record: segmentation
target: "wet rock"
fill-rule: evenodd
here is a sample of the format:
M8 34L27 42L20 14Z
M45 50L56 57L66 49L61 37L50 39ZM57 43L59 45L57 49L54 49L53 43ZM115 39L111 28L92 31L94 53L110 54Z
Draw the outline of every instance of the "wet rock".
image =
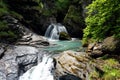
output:
M0 47L0 60L3 56L5 51L6 50L2 48L4 47Z
M5 52L6 52L7 48L8 45L6 44L0 43L0 59L3 57Z
M57 62L56 69L55 73L56 71L56 78L60 78L61 77L59 76L64 76L68 74L71 74L75 76L79 77L79 79L77 80L80 80L81 77L81 79L85 80L88 80L88 76L89 74L92 70L90 65L89 62L90 61L87 57L86 53L84 52L80 52L68 51L64 51L64 52L59 55L60 56L55 57L55 58ZM69 80L69 75L60 79L63 79L64 80L68 79ZM74 80L74 78L71 79Z
M71 40L71 38L68 33L64 32L60 32L59 35L59 40Z
M19 72L24 72L31 68L33 66L37 64L38 55L37 57L38 53L38 51L35 47L25 46L16 46L15 50L14 48L14 53L18 54L17 55L16 58L16 62L17 62L21 71Z
M41 58L43 54L49 53L47 52L39 51L39 49L34 47L22 45L17 46L13 45L9 45L6 51L5 52L3 57L2 58L1 60L0 58L0 80L18 80L18 77L28 70L29 69L34 66L39 62L40 62L42 58Z

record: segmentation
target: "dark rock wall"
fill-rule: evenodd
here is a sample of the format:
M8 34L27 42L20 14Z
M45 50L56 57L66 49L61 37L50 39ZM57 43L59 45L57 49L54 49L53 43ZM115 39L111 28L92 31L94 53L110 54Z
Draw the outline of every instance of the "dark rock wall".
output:
M57 1L59 0L49 0L51 1L46 0L42 1L36 0L19 0L21 1L17 0L18 1L14 0L9 0L11 1L5 0L7 3L9 7L9 9L14 11L22 15L23 17L23 19L21 21L22 23L34 31L39 34L44 35L45 31L49 24L51 24L50 18L55 18L53 22L56 22L64 24L67 28L69 33L72 37L77 37L82 38L83 33L83 29L86 27L85 24L84 20L86 15L85 13L86 11L85 7L92 2L90 1L92 0L81 0L69 1L67 0L63 2L64 3Z

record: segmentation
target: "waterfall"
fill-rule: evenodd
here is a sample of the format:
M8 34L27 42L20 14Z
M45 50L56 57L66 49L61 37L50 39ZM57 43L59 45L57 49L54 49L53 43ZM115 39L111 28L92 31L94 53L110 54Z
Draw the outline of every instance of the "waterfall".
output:
M40 62L37 66L33 67L21 76L20 76L19 80L54 80L53 76L54 64L53 59L46 55L44 55L41 63Z
M60 32L64 32L68 33L65 27L65 26L62 25L58 23L59 24L53 24L49 25L49 26L46 31L45 33L45 37L49 38L50 39L57 39L58 41Z

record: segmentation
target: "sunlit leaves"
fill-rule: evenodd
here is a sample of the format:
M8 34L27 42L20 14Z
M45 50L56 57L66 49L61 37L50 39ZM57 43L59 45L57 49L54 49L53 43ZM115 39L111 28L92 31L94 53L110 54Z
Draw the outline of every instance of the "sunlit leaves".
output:
M120 33L120 22L119 24L120 20L120 15L119 17L120 9L120 1L118 0L95 0L88 6L87 7L87 11L88 9L87 15L89 16L87 16L85 21L87 26L84 31L84 38L91 38L100 40L105 38L105 37L114 35L118 37L120 37L119 35ZM90 32L88 32L88 27L89 29ZM89 36L90 35L92 36Z

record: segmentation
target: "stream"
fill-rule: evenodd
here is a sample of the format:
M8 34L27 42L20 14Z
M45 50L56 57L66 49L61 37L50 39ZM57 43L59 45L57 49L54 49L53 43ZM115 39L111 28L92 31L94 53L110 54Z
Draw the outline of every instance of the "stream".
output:
M80 40L74 38L71 40L66 40L62 41L58 40L59 36L58 33L62 31L63 31L67 32L65 27L60 25L61 24L57 25L53 24L49 26L47 31L46 32L45 36L48 38L50 44L51 45L46 47L42 50L48 51L54 53L56 53L57 51L57 53L68 50L72 50L76 51L79 50L82 43L81 44ZM54 73L55 67L54 69L55 65L54 67L55 62L54 61L51 57L52 56L55 54L50 54L48 55L44 54L42 58L42 61L37 64L38 65L31 68L31 69L27 71L21 76L20 76L19 80L54 80Z
M60 52L68 50L72 50L77 51L79 50L81 45L82 45L81 41L76 39L77 40L71 40L59 41L61 40L54 41L50 41L51 45L51 46L46 47L44 50L50 51L53 52Z

